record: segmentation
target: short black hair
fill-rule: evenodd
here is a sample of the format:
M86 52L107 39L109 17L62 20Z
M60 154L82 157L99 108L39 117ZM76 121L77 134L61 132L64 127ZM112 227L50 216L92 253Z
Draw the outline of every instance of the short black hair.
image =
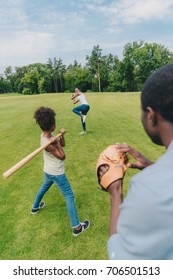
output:
M173 64L170 63L160 68L150 76L144 84L141 95L141 102L142 108L145 112L146 111L147 107L151 107L154 111L161 115L164 119L170 122L173 122Z
M53 127L51 126L55 125L55 118L56 114L54 110L50 108L46 107L39 107L34 113L34 117L36 120L36 122L40 127L43 131L48 131Z

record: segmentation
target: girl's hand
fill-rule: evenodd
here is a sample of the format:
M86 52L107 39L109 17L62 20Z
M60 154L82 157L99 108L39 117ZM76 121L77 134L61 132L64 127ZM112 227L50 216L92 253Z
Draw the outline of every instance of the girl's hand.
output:
M63 135L64 135L66 131L65 130L64 128L61 128L59 132Z

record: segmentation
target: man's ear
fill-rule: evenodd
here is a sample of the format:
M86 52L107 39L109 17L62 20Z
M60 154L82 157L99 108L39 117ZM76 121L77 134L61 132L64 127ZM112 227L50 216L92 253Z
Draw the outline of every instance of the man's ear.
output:
M157 125L158 119L158 115L157 114L151 107L147 107L146 109L147 117L148 120L151 125L153 126Z

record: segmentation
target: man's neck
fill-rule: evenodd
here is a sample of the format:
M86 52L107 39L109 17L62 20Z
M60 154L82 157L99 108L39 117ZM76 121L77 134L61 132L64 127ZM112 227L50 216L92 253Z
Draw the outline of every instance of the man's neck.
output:
M173 124L168 122L163 122L161 126L160 134L161 136L161 140L162 138L163 143L166 148L166 150L171 142L172 142L173 138Z

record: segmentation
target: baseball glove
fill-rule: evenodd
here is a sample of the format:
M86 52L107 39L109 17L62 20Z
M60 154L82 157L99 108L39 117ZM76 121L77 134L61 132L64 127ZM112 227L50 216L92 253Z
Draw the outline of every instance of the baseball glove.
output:
M126 154L117 152L116 147L115 145L111 145L105 149L100 155L96 165L96 173L98 180L98 182L101 187L101 189L107 191L110 184L119 179L123 179L125 173L127 169L127 166L128 158Z

